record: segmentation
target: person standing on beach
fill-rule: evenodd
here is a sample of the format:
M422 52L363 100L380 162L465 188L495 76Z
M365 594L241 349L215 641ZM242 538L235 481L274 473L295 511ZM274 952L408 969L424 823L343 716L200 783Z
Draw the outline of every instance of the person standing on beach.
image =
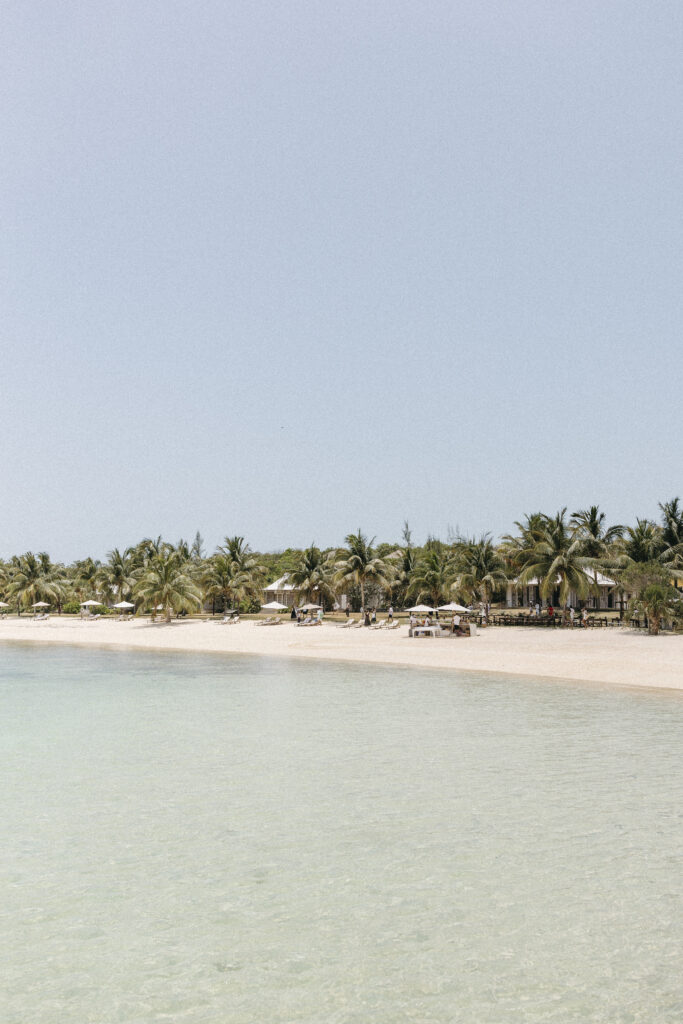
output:
M393 615L394 613L393 606L390 606L388 612L388 618L389 622L393 622Z

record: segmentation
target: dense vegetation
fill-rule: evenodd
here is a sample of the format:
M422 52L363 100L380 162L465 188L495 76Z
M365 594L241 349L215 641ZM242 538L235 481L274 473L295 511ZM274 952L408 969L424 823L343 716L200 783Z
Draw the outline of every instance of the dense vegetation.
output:
M41 601L59 611L77 611L85 600L102 602L104 610L128 600L137 610L161 611L166 618L210 605L215 612L226 609L259 610L263 587L286 573L303 598L330 607L345 593L354 607L394 604L396 608L423 601L435 606L453 599L488 604L502 597L509 582L519 586L537 580L542 599L555 598L563 609L571 592L582 602L597 592L599 572L613 579L633 610L645 614L654 633L664 624L683 621L683 600L677 587L683 586L683 508L678 497L660 505L660 522L639 518L634 526L608 524L598 506L568 514L566 508L553 515L538 512L527 516L496 544L488 533L476 538L456 536L444 541L431 537L421 546L415 545L406 523L400 543L377 543L359 530L346 536L345 547L322 550L315 546L276 553L255 553L242 537L229 537L211 554L205 553L199 533L192 543L147 538L124 551L112 549L104 562L88 557L68 565L52 562L48 554L27 552L0 562L0 595L5 604L21 613Z

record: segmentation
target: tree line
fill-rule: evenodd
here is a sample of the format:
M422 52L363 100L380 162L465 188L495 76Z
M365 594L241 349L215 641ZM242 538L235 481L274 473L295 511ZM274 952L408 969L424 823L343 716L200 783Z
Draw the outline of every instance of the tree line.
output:
M540 512L528 515L496 544L489 533L476 537L454 536L445 541L430 536L423 545L415 545L407 522L400 543L377 543L360 529L346 537L344 547L321 549L317 545L275 553L256 553L241 536L228 537L208 556L198 533L192 543L147 538L122 551L115 547L103 561L88 557L67 565L52 562L47 552L27 552L0 562L0 593L4 602L20 613L42 600L59 611L77 612L85 600L97 600L107 607L128 600L139 610L162 611L167 620L177 613L190 613L210 604L215 612L230 608L258 611L264 586L285 574L304 600L332 607L344 593L355 607L387 606L404 607L410 602L428 601L433 607L451 599L488 605L504 594L509 582L519 587L536 581L544 601L555 594L563 610L572 592L582 602L598 590L598 573L609 576L629 599L630 610L647 615L653 633L665 622L680 623L682 602L678 587L683 584L683 509L679 498L659 504L660 520L638 519L633 527L610 523L597 505L569 514L566 508L552 515Z

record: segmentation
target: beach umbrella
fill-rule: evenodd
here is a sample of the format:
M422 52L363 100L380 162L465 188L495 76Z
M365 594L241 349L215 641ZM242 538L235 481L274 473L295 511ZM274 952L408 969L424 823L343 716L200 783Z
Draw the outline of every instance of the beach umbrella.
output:
M135 607L135 604L125 601L121 601L113 606L114 608L121 609L131 609Z
M9 607L11 606L7 603L3 601L0 601L0 607Z
M419 604L408 609L409 612L414 613L430 613L434 612L434 608L423 604Z
M287 610L287 606L276 601L272 601L268 603L261 605L261 609L269 611L280 611Z
M49 606L48 602L40 601L35 603L31 606L34 608L45 608L49 607Z
M438 608L439 611L448 611L462 613L467 613L471 610L467 608L454 602L451 602Z
M93 600L88 600L81 603L81 607L89 607L102 606L102 602L97 601Z
M304 605L301 610L306 611L310 611L319 610L321 607L321 605L313 603L309 603Z

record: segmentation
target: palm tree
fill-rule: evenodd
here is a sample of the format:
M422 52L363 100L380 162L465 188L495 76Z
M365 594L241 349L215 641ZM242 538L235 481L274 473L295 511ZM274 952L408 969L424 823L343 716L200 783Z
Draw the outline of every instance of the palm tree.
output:
M520 584L528 584L534 577L540 581L540 593L546 599L559 587L559 603L563 608L566 604L571 590L581 597L587 596L590 586L588 571L592 561L582 554L582 537L566 521L566 507L553 518L545 516L538 538L529 552L519 578Z
M620 546L624 562L644 563L658 560L665 549L665 543L662 536L662 530L658 525L650 520L637 518L635 527L627 527Z
M236 561L220 551L205 561L203 566L201 576L206 596L213 601L217 599L222 601L226 609L245 601L258 599L261 582L260 576L248 568L244 568Z
M334 604L336 598L334 580L334 552L325 554L313 544L308 548L304 550L288 572L288 583L292 584L304 599L324 605L325 601L330 605Z
M631 614L644 614L650 635L657 635L664 621L671 621L674 625L683 621L683 602L680 595L670 581L670 571L659 562L633 563L627 567L622 576L622 585L631 592L629 607Z
M510 571L520 572L533 558L533 554L537 544L542 539L547 518L543 513L538 512L526 515L523 522L515 521L516 534L507 534L502 537L501 553Z
M662 539L664 546L661 556L661 560L666 563L674 563L677 568L683 567L683 508L680 503L680 499L677 497L668 502L658 504L662 514Z
M43 552L36 555L30 551L12 560L10 581L7 587L7 593L10 598L16 599L19 614L22 606L27 607L39 601L50 603L60 603L64 596L66 583L60 567L52 564L47 553Z
M129 548L122 554L117 547L107 553L107 562L99 568L98 583L103 593L116 595L119 603L130 594L134 581L132 558L132 552Z
M574 512L571 517L570 524L578 533L582 542L582 553L588 557L596 559L603 559L609 556L611 548L615 541L623 535L625 527L619 524L607 527L605 523L606 519L606 513L600 511L596 504L587 509Z
M162 550L159 554L153 556L142 571L134 586L134 596L143 602L152 606L152 617L154 617L157 606L161 604L167 622L171 621L171 612L190 611L201 607L202 601L201 591L178 553L174 551L167 552Z
M428 599L433 606L437 607L450 591L454 578L455 569L453 553L440 544L433 544L418 558L413 574L409 590L409 594L420 600Z
M504 559L493 544L490 535L485 534L478 540L465 541L456 558L456 578L452 586L455 593L461 593L470 600L477 597L486 605L490 604L494 591L508 582Z
M345 538L346 548L337 552L337 556L343 556L335 563L336 575L336 582L347 588L352 585L359 586L361 594L361 606L365 609L365 589L368 584L373 584L383 589L389 588L391 581L393 556L380 559L373 547L375 538L368 540L359 527L357 534L350 534Z
M79 601L86 598L93 598L97 595L100 577L101 563L89 557L82 560L77 560L71 567L70 573L72 582L72 589L74 594Z

